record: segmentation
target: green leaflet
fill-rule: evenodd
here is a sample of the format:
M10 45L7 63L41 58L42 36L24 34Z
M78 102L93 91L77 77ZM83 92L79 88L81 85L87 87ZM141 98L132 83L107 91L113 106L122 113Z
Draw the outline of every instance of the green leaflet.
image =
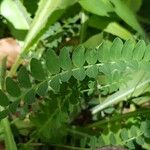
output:
M78 80L82 81L86 76L85 69L82 67L73 71L73 76Z
M142 40L140 41L136 44L134 49L133 54L134 59L139 60L141 60L143 57L145 51L146 45L144 41Z
M46 93L48 89L48 82L46 81L41 84L39 86L36 92L39 96L44 96Z
M145 61L149 61L150 59L150 44L148 44L145 51L144 59Z
M72 75L72 70L68 70L70 71L62 71L60 78L62 82L68 82L69 78L70 79Z
M0 120L3 119L7 117L9 112L8 111L7 109L0 111Z
M142 146L143 144L144 146L145 141L143 137L140 136L136 138L136 143Z
M98 49L98 58L99 62L107 62L110 58L110 43L108 41L104 41L100 46Z
M18 80L21 86L25 88L30 88L31 86L31 84L28 72L25 67L21 67L18 73L18 77L17 75L18 79Z
M112 60L120 59L121 55L122 47L123 47L123 43L121 39L120 38L116 38L113 42L113 43L110 49Z
M32 58L30 65L31 72L33 77L38 80L40 81L45 79L45 72L42 65L40 61L34 58Z
M4 107L9 105L9 99L8 99L6 94L1 90L0 91L0 105Z
M131 130L130 134L132 135L130 136L136 137L137 135L137 131L138 131L137 127L133 125L130 129Z
M51 50L47 50L46 55L46 65L48 70L51 74L55 74L59 73L60 69L58 58L58 57L54 51L50 49Z
M51 88L55 91L53 92L57 92L55 93L59 92L60 88L60 78L61 77L58 76L54 77L50 82L50 84Z
M95 65L91 65L91 67L87 68L86 72L87 76L89 76L91 78L96 78L98 74L98 67Z
M9 110L11 113L15 113L17 109L20 102L20 100L16 100L16 101L9 105Z
M36 90L32 89L30 90L25 94L24 99L25 103L29 105L33 103L35 100L35 91Z
M70 48L65 47L63 48L62 48L60 52L59 59L60 67L64 70L71 70L72 68L72 61L71 61L69 52Z
M85 54L86 60L88 64L95 64L97 61L97 50L96 49L92 50L94 49L88 49Z
M121 131L120 135L123 141L124 139L124 141L128 140L128 130L125 128L124 127Z
M113 133L111 133L109 137L110 143L112 145L116 145L116 139Z
M84 55L85 51L85 48L82 46L78 46L78 47L74 49L72 57L73 65L74 63L75 67L82 67L84 65L85 61L85 53Z
M145 120L147 121L143 121L141 124L141 127L140 128L142 132L143 132L145 137L150 138L150 120Z
M124 44L122 50L122 58L128 60L130 60L132 58L132 54L134 47L134 42L131 40L127 40Z
M21 93L20 89L18 85L12 78L8 77L6 79L6 89L9 94L14 97L19 97Z

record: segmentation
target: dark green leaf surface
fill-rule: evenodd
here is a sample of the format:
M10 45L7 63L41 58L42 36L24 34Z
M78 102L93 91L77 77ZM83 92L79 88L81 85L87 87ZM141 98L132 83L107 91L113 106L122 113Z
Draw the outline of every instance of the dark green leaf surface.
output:
M15 101L9 105L9 110L11 113L15 113L20 102L21 101L17 100Z
M6 106L10 105L9 104L9 100L6 94L1 90L0 91L0 105L5 107Z
M46 81L41 84L40 85L37 90L38 91L36 91L39 96L44 96L46 93L48 89L48 82Z
M56 54L53 50L48 50L46 54L46 64L48 71L52 74L54 74L59 73L60 69L58 56Z
M25 88L30 88L31 86L30 77L29 79L29 74L25 67L21 67L21 68L18 73L18 80L21 86Z
M24 99L25 103L30 105L31 104L35 101L35 91L36 90L32 89L30 90L25 94Z
M55 77L50 81L50 85L52 89L56 92L59 92L60 88L60 78L61 77L57 76Z
M1 111L0 112L0 120L8 116L9 111L6 109Z
M8 77L7 76L6 83L6 89L9 94L14 97L19 97L21 93L20 89L17 83L18 82L15 82L12 78Z
M40 61L34 58L33 57L30 63L30 67L32 75L35 79L40 81L45 79L45 73L42 65Z

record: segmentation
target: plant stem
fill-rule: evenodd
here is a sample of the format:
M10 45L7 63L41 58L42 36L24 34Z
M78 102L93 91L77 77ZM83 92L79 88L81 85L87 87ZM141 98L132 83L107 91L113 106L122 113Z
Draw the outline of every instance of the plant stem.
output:
M144 114L142 115L146 114L144 115L149 115L150 111L150 109L142 109L140 110L139 110L132 112L124 114L122 114L118 116L111 117L110 119L106 119L105 117L105 119L91 124L86 127L90 128L97 127L103 124L105 124L116 121L119 121L127 118L136 116Z
M83 148L70 146L57 144L51 144L52 146L64 148L68 149L79 150L92 150L89 148Z
M17 150L17 147L15 142L14 139L13 135L11 131L10 124L8 120L8 118L5 118L1 120L1 123L3 127L3 129L5 140L5 144L6 150ZM4 108L2 107L0 107L1 112Z
M75 130L76 129L66 129L67 131L73 134L76 134L80 136L91 138L91 136L89 134Z
M85 21L87 21L87 17L84 12L81 12L81 23L80 36L80 44L83 43L85 38L87 26L87 22Z
M21 56L19 55L16 60L15 63L12 67L8 75L8 76L12 76L15 75L16 72L18 68L22 61Z
M16 144L14 140L13 134L12 134L9 121L7 117L1 120L1 124L3 128L3 132L5 139L5 144L6 150L17 150L17 148ZM6 69L7 71L6 67L7 57L6 57L2 60L2 64L0 68L0 89L4 91L5 87L4 82L5 84ZM4 109L1 105L0 107L0 111L3 111Z

